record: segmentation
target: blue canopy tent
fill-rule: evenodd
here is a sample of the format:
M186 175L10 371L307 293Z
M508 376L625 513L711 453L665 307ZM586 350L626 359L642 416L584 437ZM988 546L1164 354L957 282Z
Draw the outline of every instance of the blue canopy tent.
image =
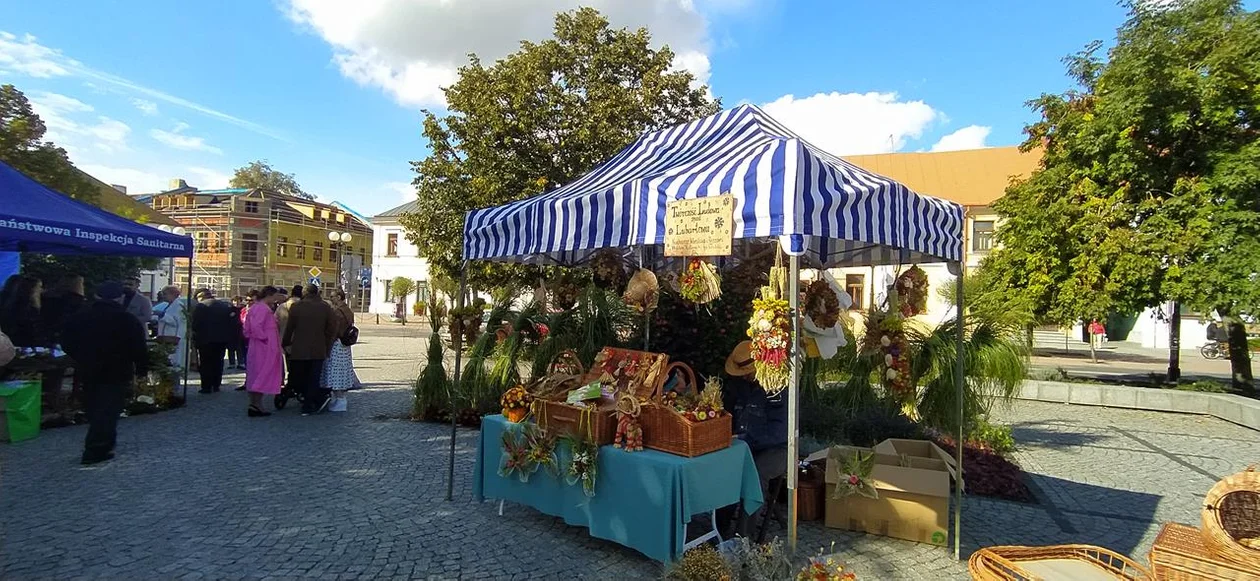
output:
M137 223L99 208L74 199L50 189L5 163L0 162L0 252L28 252L69 255L106 255L150 257L154 258L177 257L189 259L189 282L191 286L193 246L191 237L176 230L161 229ZM184 373L185 392L187 388L187 362Z
M53 254L91 254L157 257L193 257L192 237L172 233L134 222L91 205L70 198L43 185L0 161L0 251L35 252Z
M645 134L592 172L554 191L504 205L469 212L465 218L463 259L562 265L579 265L596 251L607 248L656 246L664 243L666 206L671 201L730 194L735 200L733 237L737 240L777 240L789 257L788 297L793 314L797 312L800 260L813 267L947 262L957 278L958 312L962 311L962 269L964 209L958 204L914 193L900 183L855 166L805 141L755 106L743 105L700 120ZM796 535L795 503L799 364L793 364L789 387L789 540L794 547ZM955 556L959 554L961 483L956 487L955 520ZM962 364L957 365L955 378L959 395L963 388ZM800 361L799 343L793 340L792 362ZM961 447L956 461L961 465Z

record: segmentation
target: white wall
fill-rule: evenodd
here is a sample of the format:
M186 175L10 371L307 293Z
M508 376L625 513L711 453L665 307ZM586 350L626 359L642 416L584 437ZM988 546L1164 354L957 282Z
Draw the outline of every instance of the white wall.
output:
M402 226L392 222L384 222L380 224L373 224L374 238L373 242L372 281L372 300L369 312L374 314L391 315L395 312L395 301L385 302L386 288L394 278L402 276L418 282L427 282L429 278L427 261L419 256L417 248L407 240ZM389 234L396 234L398 238L398 251L396 256L387 256ZM418 296L414 294L408 300L405 311L410 315Z
M1148 309L1139 316L1138 320L1128 338L1128 342L1137 343L1148 348L1168 349L1169 345L1169 324L1157 309ZM1206 335L1207 321L1203 321L1196 315L1188 315L1183 312L1181 323L1180 346L1183 349L1197 349L1201 347L1207 342ZM1166 306L1161 310L1165 313L1171 312L1170 307Z

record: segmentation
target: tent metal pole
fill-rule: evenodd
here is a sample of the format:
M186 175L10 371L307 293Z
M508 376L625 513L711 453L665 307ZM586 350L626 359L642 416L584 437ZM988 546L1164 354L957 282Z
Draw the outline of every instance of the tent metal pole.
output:
M795 551L797 546L797 519L798 515L797 486L799 455L799 412L799 387L801 360L800 346L799 291L799 256L789 254L788 297L792 328L790 346L790 373L788 387L788 432L786 481L788 490L788 525L789 551Z
M190 256L188 260L188 290L185 296L185 303L183 315L185 317L184 328L184 337L183 380L182 396L186 406L187 400L188 380L191 356L191 303L193 299L193 261L194 257Z
M454 333L453 348L455 352L455 364L450 394L451 416L451 425L446 501L453 501L455 451L456 446L458 412L457 407L457 397L461 393L460 386L463 340L462 328ZM461 266L459 292L456 298L457 308L462 311L465 305L465 300L467 285L467 261ZM440 338L431 338L431 340L440 340Z
M962 454L965 428L964 424L965 354L964 279L964 265L961 261L956 263L958 272L956 279L956 300L957 334L955 374L955 384L958 409L958 432L955 444L955 456L957 471L957 480L955 484L954 521L954 554L956 561L961 559L961 522L962 512L963 466Z

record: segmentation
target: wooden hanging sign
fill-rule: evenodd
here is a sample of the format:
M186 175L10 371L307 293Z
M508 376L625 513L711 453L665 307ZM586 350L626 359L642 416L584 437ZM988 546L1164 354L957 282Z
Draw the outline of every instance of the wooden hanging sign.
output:
M732 255L734 196L727 194L718 196L672 201L667 204L665 224L665 256L676 257L703 257L726 256Z

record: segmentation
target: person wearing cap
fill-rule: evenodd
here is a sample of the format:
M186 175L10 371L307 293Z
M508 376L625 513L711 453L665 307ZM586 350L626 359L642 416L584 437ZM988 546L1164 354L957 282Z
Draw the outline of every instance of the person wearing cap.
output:
M227 302L218 300L211 289L203 289L198 292L199 302L192 310L191 319L191 326L200 361L201 393L211 393L220 391L224 372L224 360L228 346L233 343L241 332L239 319Z
M736 346L726 360L724 369L728 377L723 380L723 407L732 415L732 433L747 444L753 456L764 497L768 497L770 480L785 475L787 468L787 445L788 439L786 390L774 396L768 396L756 380L750 341L743 341ZM766 510L764 506L756 514L742 521L743 525L760 522L760 512ZM728 511L728 519L734 516L734 511Z
M82 465L96 464L113 458L116 440L117 421L124 408L125 395L133 388L135 377L147 375L149 357L144 324L124 309L125 292L121 284L111 281L102 283L96 289L96 300L86 309L68 318L62 334L62 349L74 360L76 371L82 384L82 396L90 426L85 439Z
M151 300L146 296L138 291L141 280L137 277L129 277L123 281L124 294L123 303L124 310L136 317L141 324L146 327L151 322L153 315L153 308Z

